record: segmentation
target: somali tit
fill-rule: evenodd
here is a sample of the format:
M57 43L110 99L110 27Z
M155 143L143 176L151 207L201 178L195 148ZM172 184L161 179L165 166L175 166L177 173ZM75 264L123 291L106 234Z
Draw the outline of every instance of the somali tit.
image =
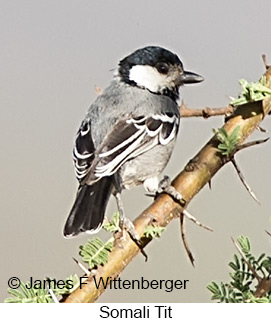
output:
M156 46L148 46L137 50L120 61L118 68L110 84L90 107L77 133L73 150L73 156L76 175L79 185L76 198L65 225L64 236L74 236L81 232L94 233L100 229L103 223L106 207L111 193L116 197L121 223L132 230L131 222L125 218L120 197L121 191L142 184L148 192L157 192L159 184L159 176L167 164L172 153L178 132L180 117L178 103L180 85L202 82L202 76L184 70L183 65L178 56L163 48Z

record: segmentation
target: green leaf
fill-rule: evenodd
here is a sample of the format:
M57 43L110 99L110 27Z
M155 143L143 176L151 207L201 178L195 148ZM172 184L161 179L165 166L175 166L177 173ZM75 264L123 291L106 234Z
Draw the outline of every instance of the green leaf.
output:
M117 212L115 212L112 217L111 221L107 222L104 222L103 227L106 231L111 232L115 232L119 230L119 213Z
M5 299L5 303L52 303L53 301L50 294L47 289L30 287L30 282L24 283L22 281L20 287L17 289L8 289L8 293L13 296ZM74 274L65 279L66 285L62 287L58 288L56 283L56 287L51 286L52 284L48 283L48 288L50 285L50 288L56 297L64 294L68 294L72 292L76 288L79 286L79 280L78 275ZM58 281L50 278L46 278L45 281L49 282ZM73 285L73 288L69 288L67 280Z
M147 238L159 238L164 230L165 230L165 227L159 226L147 226L144 231L143 235Z
M264 259L262 263L262 267L265 268L269 275L270 277L271 273L271 257L266 257L266 259Z
M247 261L253 266L259 276L263 278L270 277L271 273L271 257L267 257L262 253L257 259L250 253L251 247L249 238L241 235L237 240L245 256L246 262L242 257L235 254L233 256L233 261L230 262L229 265L233 272L229 273L231 279L230 283L223 283L222 281L219 287L217 283L213 282L206 287L213 294L211 299L219 302L244 303L253 303L266 302L271 303L271 291L267 292L268 293L261 298L257 298L254 296L255 288L258 284L258 280L248 266ZM266 269L267 274L264 273L263 269Z
M239 267L234 263L232 262L230 262L229 265L234 271L238 270Z
M260 263L263 258L264 260L265 254L264 253L262 254L258 257L257 262Z
M230 133L232 134L228 134L224 128L217 129L213 129L213 131L220 143L218 146L219 152L223 155L229 157L232 152L236 149L236 146L241 137L240 126L238 126Z
M271 83L266 81L266 77L262 77L260 81L256 82L252 82L250 83L242 78L239 82L243 90L242 92L237 99L232 100L230 103L231 105L236 106L244 104L251 102L260 101L271 95L270 84Z
M98 265L104 265L108 260L109 252L112 250L113 246L113 238L109 239L105 244L100 238L96 237L92 239L89 239L87 243L85 245L81 246L80 247L80 251L79 253L83 260L85 262L88 264L90 269Z
M69 294L73 292L78 286L79 288L79 278L77 274L72 274L63 281L65 281L65 285L58 288L56 285L56 288L52 288L52 290L56 296L67 294Z
M5 298L5 302L8 303L47 303L52 302L51 296L50 295L46 290L42 289L36 289L32 288L28 289L30 286L30 284L21 282L20 286L17 290L12 289L8 289L8 293L14 297ZM28 286L28 288L25 287Z
M223 296L226 296L227 294L226 289L224 283L221 282L221 289Z
M242 250L245 254L248 254L250 251L250 242L248 238L242 235L237 239L237 240Z
M214 282L210 283L207 287L207 289L211 291L212 293L216 295L220 295L220 290L218 285Z

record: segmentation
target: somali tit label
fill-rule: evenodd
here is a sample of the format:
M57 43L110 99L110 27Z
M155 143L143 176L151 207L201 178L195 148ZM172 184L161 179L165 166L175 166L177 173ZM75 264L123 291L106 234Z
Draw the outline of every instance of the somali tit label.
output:
M133 308L129 306L130 307L124 307L122 303L117 306L112 306L104 305L100 307L100 311L99 318L117 318L121 319L134 318L145 318L152 319L161 318L168 319L173 318L172 306L168 305L145 305L139 306L138 304L133 306Z

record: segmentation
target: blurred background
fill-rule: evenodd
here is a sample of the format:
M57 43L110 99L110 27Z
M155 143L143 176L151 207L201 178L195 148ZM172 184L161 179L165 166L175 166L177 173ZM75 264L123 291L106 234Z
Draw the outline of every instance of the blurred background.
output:
M72 239L65 239L62 235L63 226L74 199L77 187L72 160L72 147L76 132L87 109L96 97L95 86L105 88L109 83L119 60L136 49L148 45L158 45L168 48L179 55L186 69L199 73L205 77L205 82L181 89L182 98L190 108L223 107L230 102L229 96L237 97L241 89L237 80L244 78L251 82L257 80L265 70L261 56L264 52L271 63L270 20L271 4L269 0L255 2L251 0L205 1L186 0L156 1L52 0L1 1L0 22L1 49L0 54L0 107L1 111L0 200L1 224L0 228L1 264L0 302L7 297L7 282L10 277L17 276L23 281L52 277L63 279L72 273L83 274L71 258L78 257L79 245L84 244L90 236L84 234ZM98 302L211 302L211 294L205 287L212 281L229 281L229 262L236 251L230 237L236 238L241 234L250 236L253 254L270 253L271 239L263 230L271 231L270 214L270 176L269 169L271 161L270 142L238 153L236 159L250 185L261 202L261 206L257 205L245 190L231 165L227 165L213 178L211 191L207 186L197 195L189 206L189 211L201 221L214 229L213 234L187 221L187 238L196 259L195 268L191 266L182 245L178 220L172 221L160 239L154 241L145 249L150 259L146 264L143 256L139 255L121 275L121 279L171 279L190 280L186 290L177 290L170 293L163 290L109 290L102 295ZM205 119L199 118L182 119L177 145L165 173L173 178L212 136L212 128L222 127L223 117ZM127 216L133 220L151 202L141 187L124 193L124 204ZM109 218L117 208L113 197L106 213ZM261 124L267 131L271 129L269 117ZM257 132L251 138L264 138L269 135Z

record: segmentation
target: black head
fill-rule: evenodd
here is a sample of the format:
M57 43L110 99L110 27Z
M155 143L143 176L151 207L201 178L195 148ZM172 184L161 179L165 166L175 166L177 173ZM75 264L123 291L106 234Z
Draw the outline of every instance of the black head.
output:
M125 75L133 66L138 65L146 65L154 67L159 63L167 63L173 65L178 65L182 66L182 63L177 55L163 48L155 46L148 46L137 50L128 56L123 59L119 62L119 71L121 75Z
M182 63L177 55L163 48L156 46L149 46L137 50L130 55L126 57L119 62L119 67L118 72L122 81L131 85L147 89L154 93L167 95L176 101L179 95L179 87L186 83L193 83L200 82L204 79L196 74L184 71Z

